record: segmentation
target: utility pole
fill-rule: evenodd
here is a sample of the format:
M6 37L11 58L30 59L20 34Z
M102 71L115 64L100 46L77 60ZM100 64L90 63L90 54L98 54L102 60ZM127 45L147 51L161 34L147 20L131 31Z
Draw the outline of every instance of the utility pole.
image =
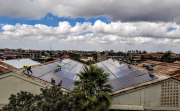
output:
M50 46L50 52L51 50L51 44Z

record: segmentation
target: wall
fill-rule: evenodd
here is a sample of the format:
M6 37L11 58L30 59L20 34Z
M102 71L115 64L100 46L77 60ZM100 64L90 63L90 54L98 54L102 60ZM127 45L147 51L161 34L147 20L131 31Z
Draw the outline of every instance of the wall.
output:
M162 86L163 82L161 80L161 82L154 84L152 84L148 86L146 86L139 88L128 91L127 92L118 94L113 96L112 106L111 109L113 109L113 105L114 105L114 109L117 108L117 104L119 108L127 106L126 107L132 107L133 109L133 105L135 107L143 107L145 109L156 110L154 109L163 110L180 110L180 95L178 98L178 105L176 106L162 106ZM178 91L180 88L180 82L176 80L172 80L178 83ZM174 99L172 95L171 101L172 100Z
M31 79L12 72L8 73L5 74L1 75L0 76L0 110L3 105L8 103L9 102L8 98L9 98L11 94L16 94L20 92L20 91L24 91L31 92L33 94L37 94L41 93L40 88L44 88L47 86L44 84Z

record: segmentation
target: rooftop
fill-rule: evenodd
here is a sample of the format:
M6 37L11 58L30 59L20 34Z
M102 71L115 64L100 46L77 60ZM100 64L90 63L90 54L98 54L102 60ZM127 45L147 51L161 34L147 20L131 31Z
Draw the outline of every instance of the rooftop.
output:
M3 61L3 62L8 64L18 69L21 68L23 68L23 65L35 65L39 64L39 63L30 59L18 59L20 60L16 59L12 59L14 60L9 60Z
M3 73L10 71L17 69L16 68L10 65L0 61L0 74Z
M153 56L163 56L164 54L155 53L143 54L136 53L132 55L139 55L150 56L150 55Z
M180 79L180 71L179 67L180 69L180 64L167 63L163 62L152 61L148 60L149 61L145 61L145 63L141 64L138 64L139 67L142 67L143 65L144 64L148 64L149 66L154 68L154 72L159 73L170 76L175 78Z
M105 72L110 74L110 76L108 76L109 80L109 83L114 87L113 92L112 94L116 94L125 91L139 87L150 84L155 83L169 78L171 77L167 74L161 73L154 71L153 75L156 75L153 77L149 77L149 74L147 74L147 70L140 66L131 65L130 69L126 64L126 63L119 64L119 62L115 60L115 62L111 59L95 64L99 67L103 67L105 71ZM33 65L32 68L33 73L32 75L24 74L22 71L25 69L18 69L13 71L17 73L27 77L40 82L46 84L50 85L51 79L52 78L55 80L57 85L61 80L63 81L62 86L61 86L63 90L69 92L73 90L74 86L73 84L74 80L79 80L78 76L76 74L83 70L83 64L80 63L70 59L66 59L61 62L58 60L49 62L42 64ZM53 71L57 68L56 63L60 64L62 70L56 73Z

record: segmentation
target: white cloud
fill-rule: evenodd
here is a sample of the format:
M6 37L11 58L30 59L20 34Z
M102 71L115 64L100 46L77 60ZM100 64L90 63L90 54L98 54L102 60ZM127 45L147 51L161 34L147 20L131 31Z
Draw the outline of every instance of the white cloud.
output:
M133 47L142 46L142 48L153 46L164 45L176 47L180 46L180 25L177 24L172 22L165 23L163 22L128 22L124 23L119 21L117 22L113 22L109 24L107 24L99 20L98 21L97 20L93 26L90 22L78 23L77 21L76 25L72 27L69 22L63 21L65 22L59 22L59 26L55 27L48 26L40 24L37 24L33 26L31 25L22 24L10 25L7 24L2 27L3 31L0 35L0 40L8 40L8 39L12 41L14 40L18 41L36 43L40 44L44 43L65 44L69 45L73 48L81 44L92 46L92 49L96 49L95 44L100 47L103 46L104 48L107 47L102 45L104 44L109 45L113 47L117 46L117 50L119 46L126 45ZM177 29L169 32L167 31L169 27L170 27L176 28ZM74 46L72 45L77 44ZM84 45L83 48L85 48Z
M130 38L138 42L144 43L144 42L153 40L151 39L154 38L162 38L175 39L179 39L180 35L180 25L177 24L172 22L167 23L161 22L157 23L153 22L128 22L124 23L119 21L117 22L113 22L109 24L107 24L99 20L97 20L92 26L92 24L88 22L80 23L77 22L75 26L73 27L71 26L69 22L65 21L63 22L59 22L58 27L53 27L40 24L33 25L35 26L23 24L24 25L18 24L14 25L5 25L1 28L4 30L2 37L9 37L19 39L42 40L40 39L48 38L52 37L58 39L56 40L71 41L80 41L85 40L93 42L98 41L98 40L102 42L99 43L107 43L118 42L116 41L120 39L118 38ZM176 28L176 30L170 31L168 31L169 26L170 27ZM132 38L137 38L138 36L138 39L134 39ZM146 37L146 39L143 38Z

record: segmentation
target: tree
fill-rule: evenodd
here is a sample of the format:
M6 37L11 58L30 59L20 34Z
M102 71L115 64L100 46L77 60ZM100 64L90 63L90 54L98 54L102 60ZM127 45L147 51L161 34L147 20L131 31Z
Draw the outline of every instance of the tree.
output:
M45 54L44 50L43 52L42 50L41 55L44 56Z
M102 53L101 51L101 54L105 54L104 50Z
M20 55L16 56L16 59L19 59L17 58L22 59L22 57L23 56Z
M51 57L53 55L51 51L50 54Z
M147 50L146 52L145 50L141 53L146 54L147 54Z
M9 99L10 100L9 104L2 108L2 111L70 111L72 107L73 95L72 95L68 93L64 93L61 89L60 87L62 83L62 80L56 87L55 82L55 80L52 79L51 84L52 82L53 86L49 88L47 87L44 89L41 88L41 94L37 95L34 96L34 95L28 92L21 91L20 93L17 93L17 95L14 95L12 94Z
M136 50L136 53L138 53L138 50Z
M72 107L73 103L72 104L73 96L68 93L63 94L63 92L60 87L62 83L62 80L58 85L57 87L55 84L55 80L52 79L51 83L54 85L50 88L43 89L41 88L42 93L41 97L44 99L42 100L41 101L37 103L37 107L40 108L41 111L70 111Z
M90 65L89 70L88 67L84 66L84 70L78 74L77 75L80 79L80 81L74 81L74 85L77 86L73 91L73 93L75 97L74 101L77 109L79 109L83 111L107 111L111 104L112 97L107 93L111 93L112 86L106 82L108 82L108 80L107 76L109 76L109 74L108 73L104 73L104 71L103 69L96 66L94 66Z

